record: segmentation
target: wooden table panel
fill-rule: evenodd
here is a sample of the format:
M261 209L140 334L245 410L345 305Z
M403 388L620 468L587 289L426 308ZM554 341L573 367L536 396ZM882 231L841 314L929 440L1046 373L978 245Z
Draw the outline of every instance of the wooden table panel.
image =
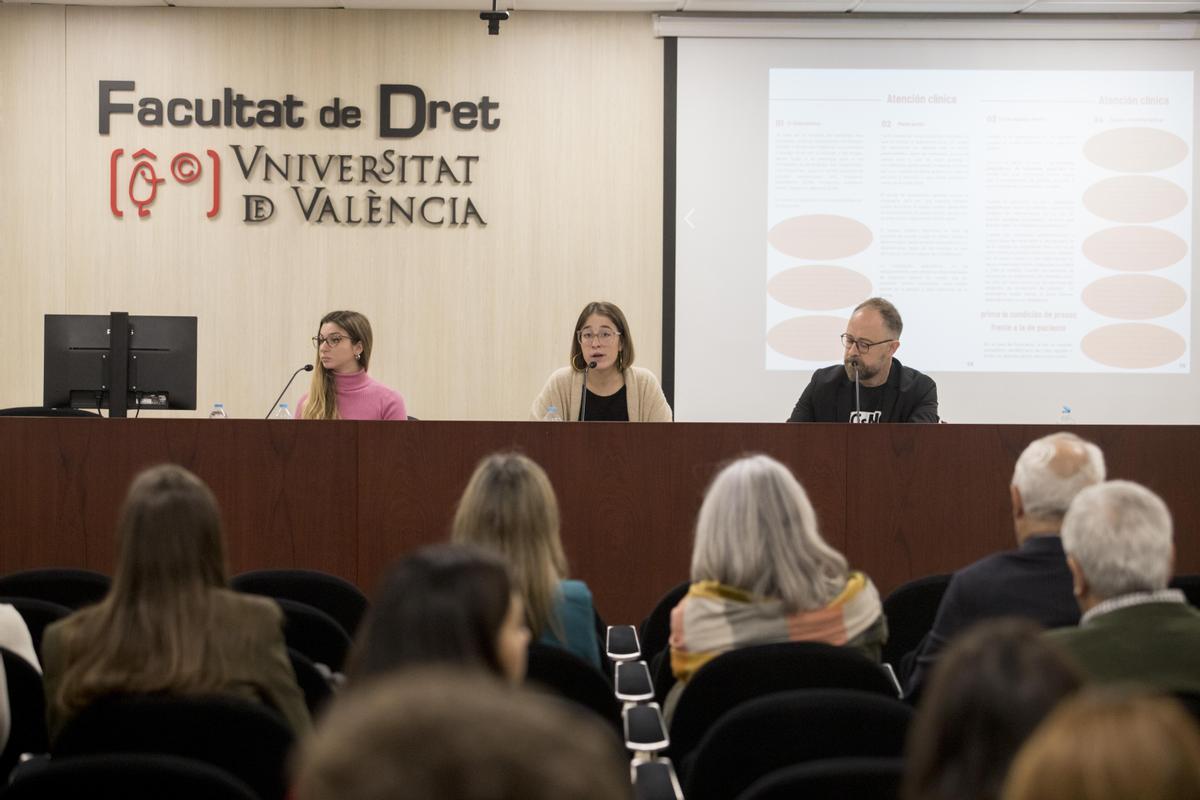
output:
M296 566L327 570L372 590L388 565L418 546L446 539L457 500L478 460L496 450L518 449L545 466L560 500L564 543L573 575L591 584L598 607L610 622L639 622L665 590L687 577L695 520L705 488L722 464L747 452L767 452L792 468L811 495L825 538L874 579L884 593L914 576L952 570L995 550L1013 546L1008 490L1015 459L1030 440L1053 431L1049 427L972 425L890 426L748 424L588 424L453 422L291 422L244 420L101 420L0 418L0 448L6 476L0 483L0 571L55 565L112 570L116 512L131 477L144 466L171 459L193 470L211 485L222 506L232 569ZM1200 572L1200 491L1200 427L1111 427L1075 428L1105 449L1110 475L1144 482L1165 498L1175 515L1178 572Z

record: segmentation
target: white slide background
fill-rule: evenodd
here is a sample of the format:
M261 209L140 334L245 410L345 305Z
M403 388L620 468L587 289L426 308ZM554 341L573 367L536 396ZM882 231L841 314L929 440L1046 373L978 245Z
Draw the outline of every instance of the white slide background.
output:
M1194 68L1200 61L1200 42L746 40L682 39L679 43L675 409L678 420L784 420L813 369L841 359L837 338L853 305L875 293L895 301L906 321L899 359L936 377L944 417L953 422L1058 422L1064 403L1080 423L1200 423L1200 378L1192 367L1193 311Z

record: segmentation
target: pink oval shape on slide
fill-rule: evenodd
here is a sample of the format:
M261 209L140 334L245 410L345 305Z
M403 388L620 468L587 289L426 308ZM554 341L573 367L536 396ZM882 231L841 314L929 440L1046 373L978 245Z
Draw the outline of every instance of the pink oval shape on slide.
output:
M1179 334L1160 326L1142 323L1121 323L1100 328L1087 334L1080 344L1084 354L1093 360L1111 367L1130 369L1158 367L1176 360L1185 353L1186 343Z
M853 270L835 266L803 266L789 269L776 274L768 281L767 290L770 296L789 307L808 310L832 310L854 306L871 296L872 283L866 276Z
M1102 278L1084 286L1084 305L1099 314L1118 319L1154 319L1179 310L1187 300L1187 293L1180 284L1150 275L1117 275L1110 278Z
M1101 267L1128 272L1140 272L1161 269L1177 263L1187 255L1187 243L1180 237L1169 231L1149 226L1119 226L1098 231L1084 240L1082 247L1085 257Z
M787 219L774 226L768 234L768 242L779 251L793 257L808 259L834 259L852 256L865 250L873 240L873 234L866 225L848 217L833 215L807 215Z
M844 332L847 318L818 315L811 315L790 319L776 325L767 334L768 345L778 353L793 358L810 361L823 361L836 362L841 360L842 348L838 337Z
M1160 277L1145 275L1120 275L1100 279L1086 286L1082 293L1083 302L1089 308L1105 316L1128 320L1144 320L1164 316L1182 308L1186 301L1186 292L1180 285Z
M1095 135L1084 144L1083 151L1086 158L1101 167L1120 172L1152 172L1178 165L1188 156L1188 145L1182 138L1165 130L1142 127L1131 127L1110 130Z
M1089 187L1083 195L1083 203L1088 210L1101 218L1124 223L1147 223L1166 219L1182 211L1187 205L1187 195L1183 188L1172 182L1154 176L1120 176L1102 180Z

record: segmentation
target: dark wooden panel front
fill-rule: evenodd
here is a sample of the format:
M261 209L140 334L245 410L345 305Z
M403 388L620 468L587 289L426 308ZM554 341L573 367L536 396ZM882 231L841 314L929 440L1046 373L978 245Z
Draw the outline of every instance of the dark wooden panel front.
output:
M1052 429L1034 426L879 426L744 424L559 425L544 423L424 422L402 425L390 423L175 420L56 420L0 418L0 448L6 471L0 486L0 570L68 564L111 571L115 549L112 525L130 477L147 465L170 460L184 465L208 481L222 504L232 571L269 566L299 566L334 571L371 591L389 563L413 548L445 538L457 499L478 459L498 449L520 449L546 467L561 502L564 540L573 573L591 584L600 610L611 621L638 622L664 590L687 577L693 527L704 489L721 464L746 452L767 452L790 466L810 493L827 539L887 591L911 577L954 569L1012 542L1008 487L1015 458L1028 442ZM1079 427L1077 431L1104 447L1111 476L1143 482L1165 497L1175 516L1179 572L1200 572L1200 543L1195 533L1200 516L1200 427Z

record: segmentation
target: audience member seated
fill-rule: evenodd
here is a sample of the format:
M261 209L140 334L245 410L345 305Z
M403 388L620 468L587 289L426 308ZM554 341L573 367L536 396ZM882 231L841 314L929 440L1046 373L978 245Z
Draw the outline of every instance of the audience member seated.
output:
M998 800L1009 764L1027 737L1061 700L1075 692L1082 683L1082 675L1066 654L1043 637L1040 625L1017 618L992 619L975 625L950 645L933 669L931 679L909 735L903 793L904 800Z
M668 694L665 712L669 718L689 678L707 662L728 650L754 645L790 641L814 641L857 648L878 662L887 631L878 592L866 574L848 569L846 559L821 538L815 513L805 491L785 466L763 454L737 460L719 473L708 490L699 513L691 569L692 586L671 615L670 663L677 682Z
M1193 800L1200 796L1200 731L1179 704L1170 698L1118 692L1108 688L1087 690L1052 713L1025 744L1014 761L1003 792L1003 800Z
M143 471L132 483L119 515L117 564L111 590L99 604L85 608L47 627L42 642L48 725L52 740L68 719L97 698L115 694L162 693L228 693L260 701L281 712L298 736L310 728L309 716L287 654L282 629L282 613L274 601L229 590L224 545L216 500L204 482L180 466L163 465Z
M1173 569L1174 552L1171 514L1162 500L1148 489L1128 481L1112 481L1080 492L1067 515L1063 526L1063 544L1074 580L1074 591L1083 615L1079 626L1048 633L1077 659L1089 678L1099 681L1137 681L1167 691L1200 692L1200 611L1188 605L1182 592L1166 588Z
M340 696L299 753L293 797L297 800L596 800L621 800L631 797L629 769L612 742L612 734L600 722L558 700L479 675L444 667L435 669L411 669L379 677Z
M563 647L599 669L600 652L591 593L584 581L566 579L567 565L561 541L558 504L550 481L542 468L524 455L510 453L491 455L479 463L462 496L452 526L452 541L478 545L498 553L507 563L524 602L527 623L535 638L544 643Z
M1018 458L1010 487L1017 550L992 554L955 573L940 604L932 630L917 649L907 684L909 693L917 693L940 652L951 639L975 623L991 617L1018 616L1030 619L1048 628L1076 625L1080 615L1071 591L1071 580L1059 535L1064 516L1073 498L1083 489L1105 480L1105 463L1100 448L1069 433L1058 433L1033 441Z
M433 664L453 664L476 667L517 684L524 678L529 637L521 597L513 589L505 563L491 553L470 546L437 545L420 550L402 559L387 575L365 619L350 660L348 675L351 684L405 667Z

